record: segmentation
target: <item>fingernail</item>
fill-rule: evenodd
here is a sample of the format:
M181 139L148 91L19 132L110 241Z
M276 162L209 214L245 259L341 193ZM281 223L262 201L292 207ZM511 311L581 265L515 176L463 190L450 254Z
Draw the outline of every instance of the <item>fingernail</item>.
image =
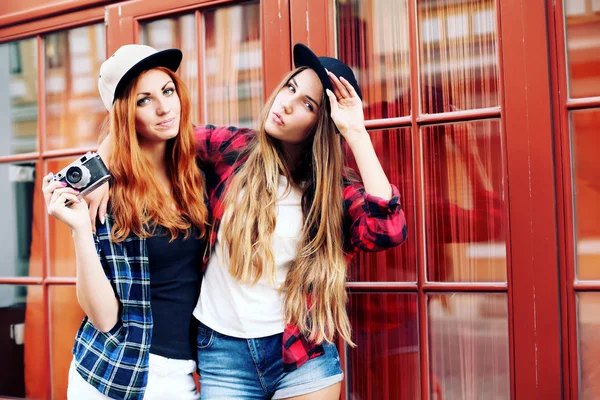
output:
M66 187L67 185L67 183L65 182L60 182L60 184L62 187Z
M104 224L105 218L103 215L100 217L100 221L103 225Z

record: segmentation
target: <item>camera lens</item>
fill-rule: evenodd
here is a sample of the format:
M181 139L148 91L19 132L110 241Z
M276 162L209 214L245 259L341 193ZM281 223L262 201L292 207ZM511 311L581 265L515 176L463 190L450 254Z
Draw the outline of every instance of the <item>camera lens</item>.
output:
M75 166L68 169L66 174L66 178L69 183L74 184L78 183L81 180L82 176L82 172L80 167Z

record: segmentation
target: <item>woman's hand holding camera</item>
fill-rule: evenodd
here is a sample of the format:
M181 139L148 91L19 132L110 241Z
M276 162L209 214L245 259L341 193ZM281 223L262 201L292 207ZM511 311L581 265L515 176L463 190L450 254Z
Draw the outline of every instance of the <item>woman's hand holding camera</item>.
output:
M48 214L58 219L68 225L72 230L76 231L84 229L91 229L87 206L85 200L77 198L78 192L77 190L67 187L65 183L53 180L52 172L43 178L42 186ZM68 206L67 202L72 202Z

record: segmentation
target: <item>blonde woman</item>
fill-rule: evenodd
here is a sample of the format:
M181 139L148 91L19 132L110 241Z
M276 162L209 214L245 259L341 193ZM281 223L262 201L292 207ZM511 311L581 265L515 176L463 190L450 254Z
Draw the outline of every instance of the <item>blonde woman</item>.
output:
M112 187L111 207L94 235L85 202L77 199L77 191L51 179L51 174L44 179L43 190L49 214L67 224L72 230L76 253L77 280L76 285L78 300L86 315L76 335L68 387L68 399L185 400L199 398L192 373L196 370L196 325L192 315L198 295L208 212L204 199L204 178L196 163L193 129L190 118L190 97L185 86L175 73L182 59L181 51L174 49L158 52L149 46L130 45L122 47L101 66L98 86L104 105L110 112L110 136L114 150L111 161Z
M303 44L294 46L295 69L284 78L263 109L258 130L205 126L195 130L199 160L203 160L210 206L213 216L201 293L193 315L200 321L197 340L202 399L339 399L343 375L334 339L337 334L352 345L351 331L346 309L347 295L345 289L347 263L356 251L378 251L399 245L406 239L406 224L397 189L389 183L375 153L364 123L360 90L350 68L337 59L317 56ZM344 165L343 139L348 144L358 164L363 183L359 183ZM103 144L100 151L105 154L110 150Z

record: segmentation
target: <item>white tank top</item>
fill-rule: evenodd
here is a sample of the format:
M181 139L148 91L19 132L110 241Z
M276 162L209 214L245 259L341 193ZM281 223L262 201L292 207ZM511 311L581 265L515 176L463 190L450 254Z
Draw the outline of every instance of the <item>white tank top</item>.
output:
M302 226L301 192L294 188L283 197L287 183L286 178L281 175L278 188L279 198L276 205L277 218L275 230L271 241L276 268L276 285L269 284L268 278L263 276L254 286L238 282L229 272L228 257L224 253L224 248L220 245L222 231L219 227L216 242L203 279L199 298L193 314L200 321L216 331L229 336L241 338L256 338L268 336L283 332L284 328L283 311L283 293L279 294L279 289L284 282L288 271L297 254ZM224 215L222 223L226 223Z

